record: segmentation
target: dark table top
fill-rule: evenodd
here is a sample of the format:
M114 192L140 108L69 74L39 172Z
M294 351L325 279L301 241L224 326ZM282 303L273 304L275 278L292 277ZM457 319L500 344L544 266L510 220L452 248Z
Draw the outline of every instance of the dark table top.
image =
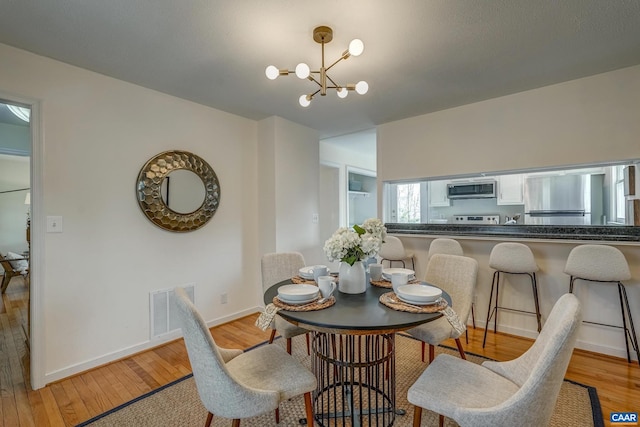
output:
M379 302L379 296L392 290L368 285L365 293L359 294L345 294L336 290L333 294L337 302L332 306L323 310L298 312L282 310L277 311L283 318L310 329L325 332L360 335L365 334L390 333L405 330L436 319L443 315L439 313L414 313L397 311L387 307ZM269 304L277 294L277 290L281 285L292 284L291 280L285 280L270 287L264 294L264 304ZM443 296L451 306L451 297L444 291Z

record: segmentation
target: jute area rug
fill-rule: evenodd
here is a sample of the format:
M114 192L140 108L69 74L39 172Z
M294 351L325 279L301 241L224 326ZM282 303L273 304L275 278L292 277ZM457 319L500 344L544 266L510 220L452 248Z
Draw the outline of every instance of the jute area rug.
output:
M77 427L113 427L200 426L204 425L207 413L201 403L192 377L188 376L87 421ZM598 427L603 425L600 405L595 388L574 383L564 380L550 426L565 427L582 427L591 426ZM406 399L408 389L426 368L427 364L420 362L420 342L406 336L396 335L396 367L397 407L406 410L406 415L396 417L393 425L403 427L412 425L413 415L413 407ZM289 427L300 426L299 420L305 418L304 399L300 396L280 405L280 424L276 424L273 412L254 418L242 419L241 427L255 427L276 426ZM310 358L306 353L305 340L299 337L294 339L293 355L309 367L311 363ZM429 411L423 411L422 426L438 426L438 416ZM219 417L214 417L213 427L231 427L231 420ZM438 347L435 354L447 353L460 357L456 350L443 347ZM468 360L479 363L487 359L477 356L468 354ZM446 419L445 426L457 426L452 420ZM284 346L284 340L278 339L274 344Z

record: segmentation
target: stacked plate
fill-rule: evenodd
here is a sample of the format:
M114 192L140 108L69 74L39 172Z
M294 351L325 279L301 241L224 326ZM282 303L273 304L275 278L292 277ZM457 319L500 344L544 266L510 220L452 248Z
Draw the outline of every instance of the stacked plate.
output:
M423 284L413 284L411 285L403 285L399 287L398 286L397 295L399 299L407 303L417 305L433 305L442 294L442 290L434 286Z
M414 270L402 268L384 268L382 272L382 278L387 281L391 281L391 277L393 273L403 273L407 275L408 276L408 280L410 281L415 279L415 274Z
M278 288L278 299L287 304L296 305L309 303L316 299L319 293L319 288L313 285L303 284L294 284L290 285L284 285Z
M323 265L312 265L310 266L306 266L300 269L299 270L299 274L303 279L312 280L314 279L313 270L318 267L327 267Z

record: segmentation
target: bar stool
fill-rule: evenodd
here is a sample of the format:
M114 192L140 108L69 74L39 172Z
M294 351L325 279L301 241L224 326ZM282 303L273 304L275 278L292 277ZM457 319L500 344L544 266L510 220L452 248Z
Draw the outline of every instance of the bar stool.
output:
M398 237L387 235L384 242L381 246L381 248L378 254L381 259L381 264L385 260L389 262L389 267L392 267L392 262L402 262L403 268L406 268L405 261L406 259L410 259L412 268L415 270L413 253L406 251L402 242Z
M511 311L534 314L536 315L538 333L541 331L541 319L538 294L536 273L539 269L532 252L528 246L520 243L505 242L495 245L492 250L490 255L489 266L495 270L493 277L489 304L483 342L483 348L485 347L487 332L491 318L495 313L494 326L494 333L497 333L497 325L498 309L502 309ZM516 274L525 274L530 277L531 281L535 307L535 312L520 310L499 306L499 285L501 273ZM495 287L495 305L492 311L491 307L494 287Z
M617 284L623 326L606 324L588 321L583 322L623 329L625 334L625 340L628 362L631 363L629 340L635 351L640 365L640 354L637 337L632 318L626 291L622 281L629 280L631 276L628 264L622 252L615 247L604 245L587 244L574 247L568 257L565 267L564 272L570 275L569 293L573 293L574 282L579 279L586 281ZM627 317L630 329L627 325Z
M435 238L430 244L428 254L428 260L430 260L433 254L446 254L451 255L464 256L464 253L462 247L458 241L450 238ZM472 325L474 329L476 328L475 315L475 303L472 302L471 311ZM465 332L465 337L467 345L468 343L468 334L469 333Z

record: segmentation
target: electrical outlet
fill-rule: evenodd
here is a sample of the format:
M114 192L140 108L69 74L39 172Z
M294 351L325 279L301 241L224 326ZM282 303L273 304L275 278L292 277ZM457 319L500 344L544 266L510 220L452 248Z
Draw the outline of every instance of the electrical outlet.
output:
M220 303L223 304L227 304L228 300L228 294L226 293L222 293L220 296Z

